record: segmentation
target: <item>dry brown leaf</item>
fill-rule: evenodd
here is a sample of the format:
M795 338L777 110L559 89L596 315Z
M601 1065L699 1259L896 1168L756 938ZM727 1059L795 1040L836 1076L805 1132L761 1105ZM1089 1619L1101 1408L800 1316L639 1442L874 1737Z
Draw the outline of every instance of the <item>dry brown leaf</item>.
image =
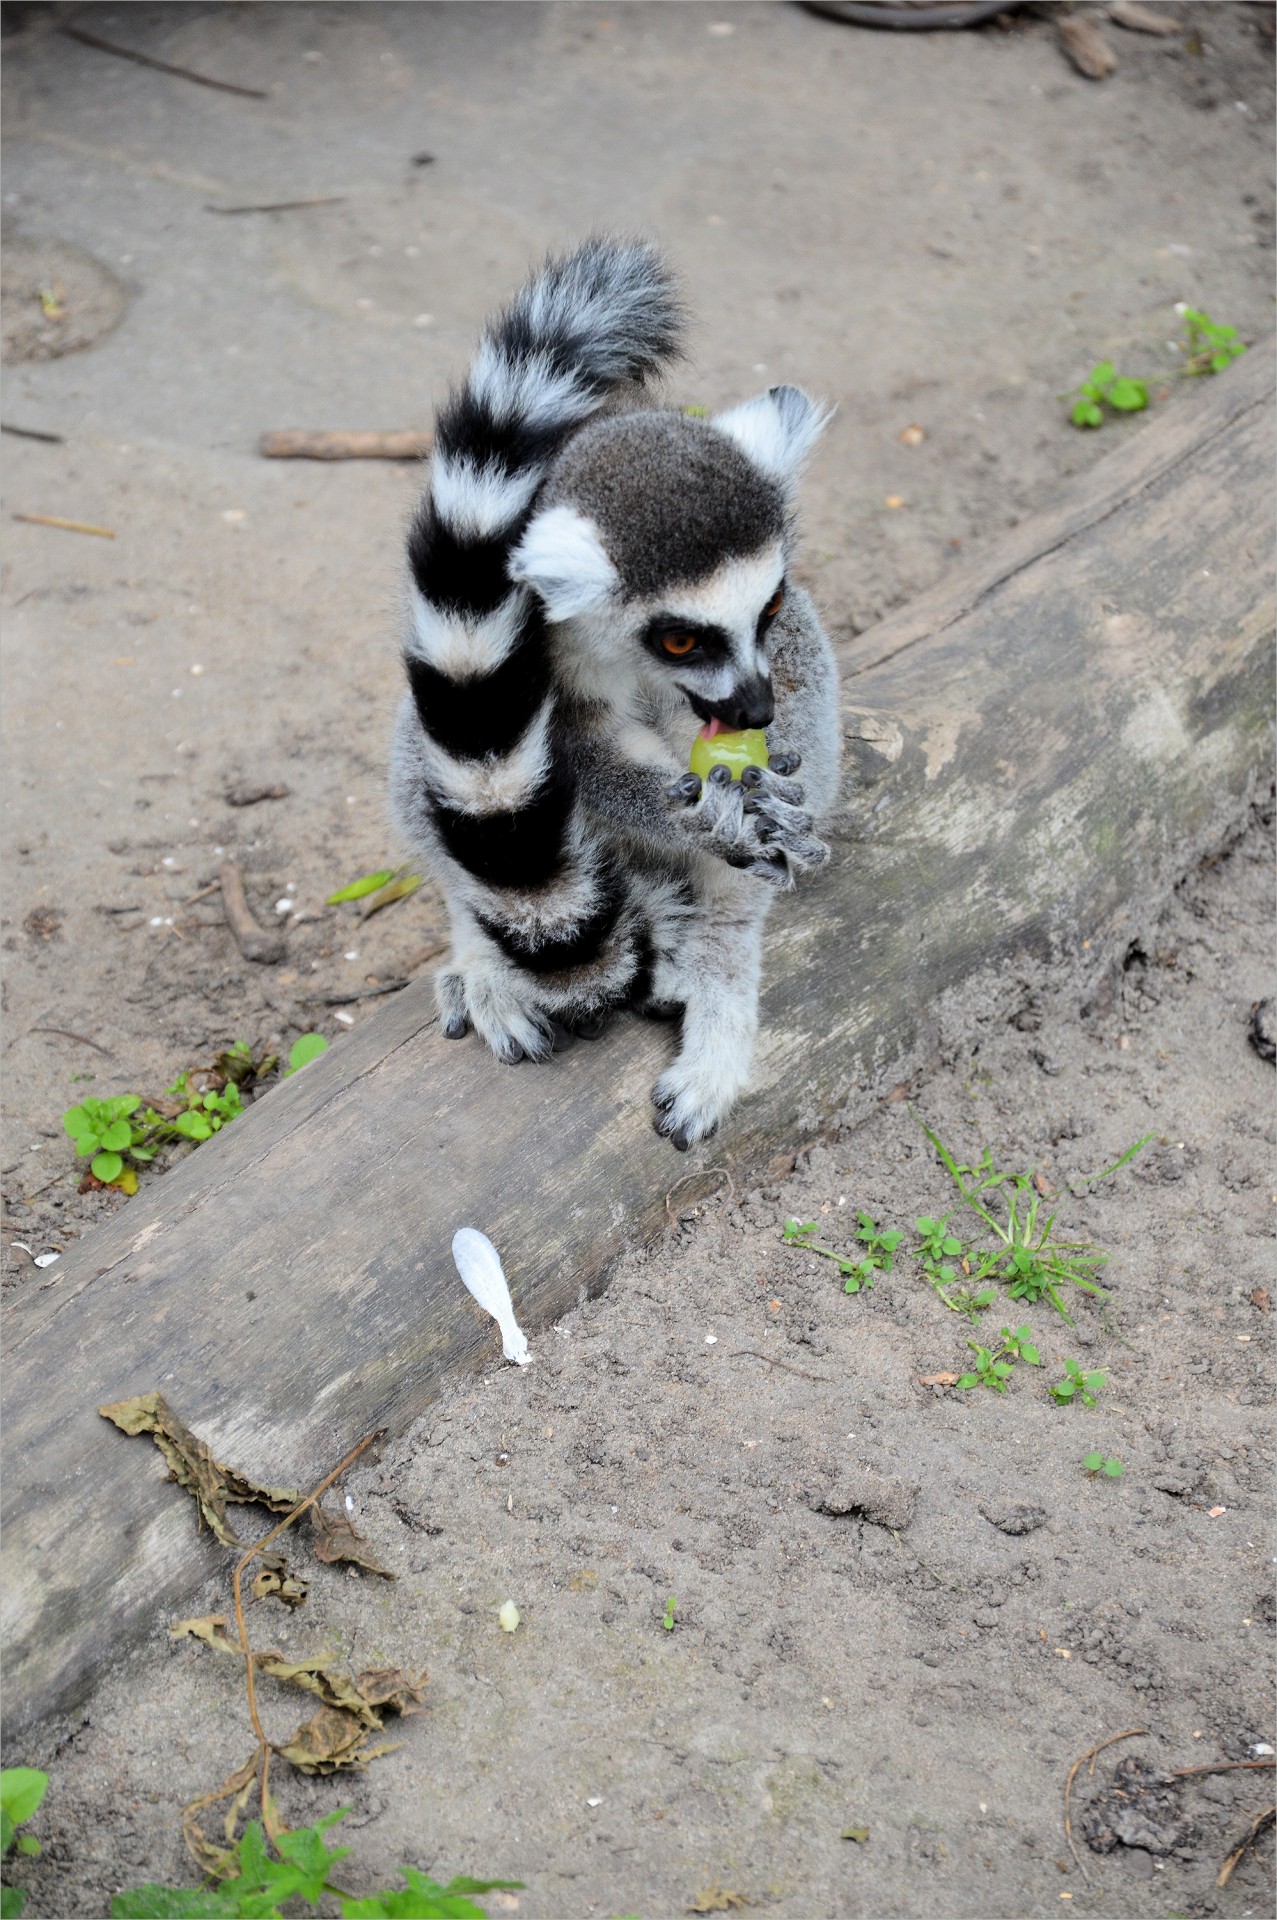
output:
M243 1545L226 1520L225 1508L229 1503L260 1504L275 1512L288 1512L302 1497L296 1489L259 1486L240 1473L215 1461L209 1448L192 1433L168 1405L162 1393L154 1391L118 1403L100 1406L98 1412L130 1435L150 1433L169 1465L171 1476L195 1497L202 1517L222 1544L232 1547Z
M427 1673L423 1671L412 1681L398 1668L366 1669L358 1675L355 1683L358 1694L367 1705L375 1709L407 1716L423 1703Z
M289 1573L287 1562L281 1555L261 1555L261 1567L253 1581L251 1590L254 1600L272 1597L294 1610L306 1602L308 1595L308 1584L298 1576Z
M187 1804L182 1811L182 1825L185 1842L193 1858L202 1871L219 1878L223 1877L232 1859L237 1827L257 1778L260 1756L256 1750L249 1760L233 1772L221 1786ZM210 1841L199 1823L198 1815L228 1799L230 1803L224 1821L225 1846Z
M715 1886L703 1891L687 1910L692 1913L724 1912L736 1908L742 1908L753 1903L741 1893Z
M958 1373L943 1371L917 1377L919 1385L952 1386L957 1384L959 1377Z
M318 1505L310 1509L309 1517L316 1536L315 1552L318 1559L328 1565L349 1562L388 1579L395 1579L397 1575L374 1559L370 1545L344 1512L330 1513Z
M423 1703L426 1675L424 1671L413 1680L397 1668L368 1669L353 1677L330 1666L326 1654L299 1661L288 1660L276 1649L254 1649L252 1659L256 1671L311 1692L327 1707L347 1712L369 1730L381 1729L385 1712L406 1715ZM170 1636L196 1638L218 1652L242 1659L242 1649L227 1631L227 1616L214 1615L178 1621L169 1628Z
M1262 1312L1268 1312L1270 1308L1270 1299L1268 1289L1262 1285L1253 1289L1250 1296L1252 1305Z
M302 1772L322 1775L344 1770L365 1768L371 1760L393 1750L396 1742L370 1748L365 1745L370 1728L353 1714L340 1708L323 1705L310 1720L298 1727L289 1740L273 1747L274 1752Z

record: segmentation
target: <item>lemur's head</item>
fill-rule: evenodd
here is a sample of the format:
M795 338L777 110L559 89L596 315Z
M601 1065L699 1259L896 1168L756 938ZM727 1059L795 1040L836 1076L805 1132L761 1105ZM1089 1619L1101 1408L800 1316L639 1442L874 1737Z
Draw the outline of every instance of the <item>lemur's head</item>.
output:
M636 649L645 673L674 681L699 717L733 729L767 726L775 712L766 638L784 600L792 499L804 459L828 416L799 389L782 385L709 421L671 412L640 412L608 417L588 425L568 444L510 562L511 575L536 590L551 621L577 624L605 660Z

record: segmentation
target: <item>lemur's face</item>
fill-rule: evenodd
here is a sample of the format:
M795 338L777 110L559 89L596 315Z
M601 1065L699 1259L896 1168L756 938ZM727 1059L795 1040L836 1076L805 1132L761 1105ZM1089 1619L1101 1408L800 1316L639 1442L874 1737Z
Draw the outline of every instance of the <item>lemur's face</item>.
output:
M767 651L769 632L784 602L784 544L778 540L754 555L727 560L704 581L656 596L645 612L636 634L645 653L680 690L701 720L719 722L728 729L765 728L773 719L775 702Z

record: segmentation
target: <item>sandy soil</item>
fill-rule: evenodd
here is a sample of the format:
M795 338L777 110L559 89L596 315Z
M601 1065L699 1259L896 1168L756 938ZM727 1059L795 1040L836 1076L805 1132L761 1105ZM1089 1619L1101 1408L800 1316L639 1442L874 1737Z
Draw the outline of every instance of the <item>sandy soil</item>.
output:
M1060 1820L1069 1763L1111 1733L1147 1727L1138 1748L1158 1770L1249 1758L1274 1739L1271 1352L1273 1071L1246 1043L1251 1002L1271 984L1272 806L1232 850L1188 881L1119 979L1087 1009L1060 997L993 1009L948 1067L845 1139L801 1145L788 1179L688 1205L660 1243L623 1261L608 1291L541 1337L528 1372L502 1365L495 1337L489 1376L458 1381L434 1412L348 1484L357 1520L399 1578L393 1586L315 1569L311 1601L294 1616L259 1605L250 1624L256 1644L429 1672L429 1713L403 1723L404 1746L365 1775L309 1784L275 1776L290 1820L349 1805L347 1885L385 1884L391 1864L524 1879L524 1915L678 1915L716 1887L791 1920L856 1913L1011 1917L1073 1909L1104 1915L1247 1914L1272 1905L1271 1849L1214 1892L1217 1867L1272 1790L1264 1775L1230 1772L1183 1785L1157 1843L1071 1861ZM109 1891L150 1878L190 1881L175 1812L252 1752L242 1690L231 1663L156 1631L77 1716L23 1753L52 1773L41 1861L20 1866L34 1914L105 1913ZM923 1118L965 1160L992 1146L998 1165L1038 1169L1059 1200L1061 1232L1108 1248L1104 1299L1070 1296L1071 1326L1046 1306L999 1300L980 1328L1030 1324L1044 1367L1017 1372L1004 1396L924 1383L964 1369L972 1327L938 1300L911 1256L852 1298L830 1262L782 1244L785 1219L819 1220L828 1245L853 1252L857 1210L905 1230L955 1199L917 1121ZM1051 1403L1066 1354L1107 1375L1094 1410ZM277 1687L266 1697L267 1731L282 1739L314 1705ZM1081 1182L1150 1131L1155 1138L1129 1168L1090 1188ZM1121 1479L1092 1478L1081 1463L1094 1448L1123 1462ZM226 1578L193 1600L191 1614L228 1611ZM1079 1822L1119 1753L1077 1789ZM523 1619L513 1638L496 1621L511 1596Z
M113 526L114 542L16 525L5 558L4 1284L74 1239L121 1196L83 1194L59 1115L82 1092L154 1091L238 1036L265 1045L372 1017L377 999L335 1000L414 973L441 931L429 892L368 922L321 903L332 886L392 859L382 795L385 734L397 687L392 604L410 469L274 466L253 453L265 427L420 425L485 313L539 249L601 223L658 231L684 276L700 324L678 397L716 404L784 375L839 401L807 493L804 571L838 633L860 630L1141 423L1069 430L1057 397L1108 354L1175 406L1174 302L1197 302L1257 340L1272 328L1271 9L1185 6L1171 40L1111 32L1122 66L1098 88L1061 63L1048 21L924 39L855 33L788 7L87 7L76 17L102 35L270 92L259 104L194 88L61 40L54 8L21 9L6 48L5 233L94 256L130 294L124 318L85 352L8 366L3 419L66 436L62 446L6 438L5 505ZM435 1417L351 1483L363 1523L404 1573L394 1588L319 1574L308 1610L254 1628L275 1643L429 1667L431 1708L366 1778L284 1789L291 1816L351 1804L352 1883L372 1884L393 1861L524 1878L524 1914L677 1914L716 1885L786 1915L1030 1913L1260 1912L1272 1889L1262 1854L1216 1896L1215 1867L1265 1796L1255 1776L1223 1774L1181 1791L1187 1824L1170 1856L1122 1847L1077 1873L1059 1828L1064 1770L1094 1740L1142 1724L1156 1765L1235 1757L1272 1738L1269 1344L1255 1290L1271 1284L1272 1072L1245 1044L1250 1003L1271 991L1271 825L1258 820L1218 863L1188 880L1108 996L975 1008L959 1048L913 1100L963 1155L984 1145L1062 1185L1153 1130L1136 1168L1063 1205L1063 1223L1112 1250L1109 1303L1028 1315L1050 1369L1068 1352L1110 1373L1098 1411L1053 1408L1037 1374L999 1398L916 1384L962 1363L968 1326L933 1297L912 1262L850 1299L829 1265L780 1245L786 1216L819 1217L841 1245L857 1207L897 1226L945 1204L944 1178L902 1102L844 1141L795 1141L792 1176L703 1205L541 1344L533 1374L460 1382ZM186 1877L176 1811L248 1752L241 1698L223 1663L158 1638L104 1685L85 1718L6 1758L50 1766L44 1859L17 1868L35 1913L102 1913L114 1887ZM260 919L293 900L282 967L243 963L206 887L225 849L241 862ZM204 207L334 194L339 206L219 219ZM238 809L224 797L239 780L279 781L288 797ZM1091 1482L1079 1460L1095 1444L1124 1459L1121 1481ZM525 1621L511 1640L494 1623L508 1593Z

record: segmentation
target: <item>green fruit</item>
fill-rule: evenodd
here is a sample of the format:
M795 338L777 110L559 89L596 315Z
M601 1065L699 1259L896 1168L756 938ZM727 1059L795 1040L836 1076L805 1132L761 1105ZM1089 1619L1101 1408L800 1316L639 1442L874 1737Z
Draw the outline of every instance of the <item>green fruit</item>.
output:
M738 780L747 766L754 765L765 769L770 764L764 731L759 728L735 732L719 732L711 739L700 733L694 741L689 762L689 770L705 780L715 765L725 765L734 779Z

